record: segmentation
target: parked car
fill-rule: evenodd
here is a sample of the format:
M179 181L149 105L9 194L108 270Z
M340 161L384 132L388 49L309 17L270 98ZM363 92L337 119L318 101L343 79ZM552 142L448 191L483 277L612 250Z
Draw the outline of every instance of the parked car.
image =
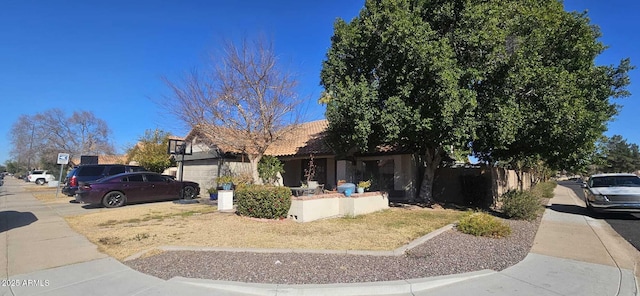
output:
M70 196L74 196L80 182L85 182L97 180L105 177L127 172L132 172L145 171L144 167L118 164L93 164L91 165L81 165L73 169L68 173L63 182L64 186L62 189L62 193Z
M51 181L55 180L55 176L51 174L47 173L49 172L45 170L34 170L29 173L27 177L27 181L29 182L33 182L39 185L42 185Z
M198 183L187 181L177 181L171 178L157 173L149 172L134 172L132 173L123 173L88 182L81 182L76 192L76 201L84 203L95 204L100 204L108 208L119 207L129 203L156 201L178 199L182 198L189 199L195 198L199 195L200 189Z
M585 201L587 209L594 212L640 212L640 177L633 174L616 173L614 174L600 174L592 175L587 182L582 185L585 192Z

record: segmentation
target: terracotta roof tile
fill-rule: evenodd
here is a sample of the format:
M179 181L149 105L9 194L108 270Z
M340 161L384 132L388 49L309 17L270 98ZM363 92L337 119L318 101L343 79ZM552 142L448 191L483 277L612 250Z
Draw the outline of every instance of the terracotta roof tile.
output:
M98 164L125 164L126 160L126 155L98 155ZM75 157L70 160L71 165L79 165L80 163L80 159L79 157Z
M276 142L269 146L265 153L267 155L283 157L288 156L307 156L310 154L324 155L335 154L325 141L326 131L328 127L328 121L325 119L300 124L293 130ZM396 145L379 145L373 153L407 153L406 149L402 149ZM237 153L237 151L224 143L214 143L221 149L226 152L232 152ZM197 129L192 129L189 134L184 138L188 141L197 138L200 133ZM215 145L210 141L206 141L207 136L201 136L199 140L211 145Z
M274 144L270 145L265 154L275 156L290 156L316 154L333 154L332 150L327 145L324 140L324 138L328 124L328 120L319 120L300 124L297 128Z

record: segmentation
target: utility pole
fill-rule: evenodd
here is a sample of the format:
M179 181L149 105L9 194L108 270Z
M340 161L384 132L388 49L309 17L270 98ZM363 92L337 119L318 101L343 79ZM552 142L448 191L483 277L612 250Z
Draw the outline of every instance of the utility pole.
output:
M27 171L30 171L31 169L31 159L33 155L32 148L34 137L34 132L35 128L33 124L31 124L31 136L29 145L28 156L27 155L28 160L28 164Z

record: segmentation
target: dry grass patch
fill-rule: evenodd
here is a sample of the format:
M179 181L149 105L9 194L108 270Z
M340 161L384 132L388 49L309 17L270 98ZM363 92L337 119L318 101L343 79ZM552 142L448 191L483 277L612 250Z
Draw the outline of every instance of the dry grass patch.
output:
M440 209L407 209L393 208L380 212L362 216L323 220L306 223L300 223L289 220L263 220L241 217L234 214L217 212L215 207L202 204L193 204L185 205L169 203L163 203L120 208L115 210L70 217L66 218L71 227L99 246L102 251L121 260L131 255L165 245L244 248L287 248L310 249L355 250L391 250L459 219L465 213L461 211Z
M56 187L43 187L40 186L36 187L26 187L27 191L31 192L34 197L39 200L46 203L68 203L71 198L60 191L62 189L59 189L57 198L56 195Z

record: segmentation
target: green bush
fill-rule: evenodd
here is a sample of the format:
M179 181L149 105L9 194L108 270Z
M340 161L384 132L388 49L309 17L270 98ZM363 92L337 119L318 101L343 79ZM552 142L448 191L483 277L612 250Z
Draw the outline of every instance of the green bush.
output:
M278 177L278 173L284 173L284 166L282 162L277 158L273 156L268 155L264 155L261 159L258 164L258 169L259 177L267 184L273 184L277 181Z
M287 187L280 187L260 185L249 185L237 187L235 193L237 207L236 212L243 216L247 216L256 218L275 219L286 218L291 205L291 190Z
M509 218L521 220L527 220L529 221L535 219L542 210L542 206L540 198L531 192L527 191L521 191L511 190L503 194L501 198L503 203L502 208L503 213Z
M554 190L558 183L551 181L548 182L545 182L536 184L532 189L532 193L539 197L540 198L544 198L548 199L553 198L554 194Z
M457 229L464 233L479 236L499 238L508 236L511 232L511 228L506 224L502 222L495 217L486 213L480 212L471 212L467 215L466 215L458 222Z

